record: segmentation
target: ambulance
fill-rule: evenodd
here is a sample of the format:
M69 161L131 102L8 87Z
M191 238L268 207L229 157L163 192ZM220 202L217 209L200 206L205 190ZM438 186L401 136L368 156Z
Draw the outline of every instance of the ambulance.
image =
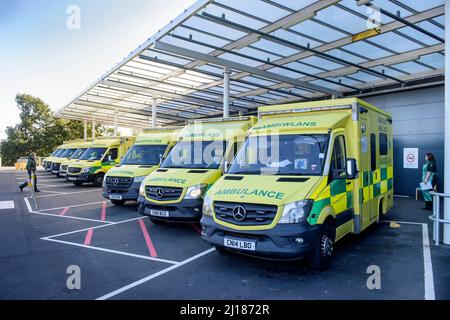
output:
M59 178L60 174L59 173L62 162L69 160L76 151L78 150L80 143L84 142L84 140L75 140L68 142L65 146L64 152L60 153L60 155L52 160L51 167L51 174L56 174Z
M103 182L103 196L108 199L114 204L119 206L124 204L127 201L137 201L139 194L139 189L144 178L158 168L161 162L166 156L175 143L178 137L178 132L182 127L165 127L163 128L145 129L137 138L135 144L128 151L119 164L108 171Z
M240 117L192 121L180 131L179 139L162 164L160 168L151 173L141 184L138 201L140 214L147 216L156 224L162 224L169 221L174 222L196 222L200 220L204 194L222 175L226 166L230 162L245 139L247 132L256 121L256 117Z
M66 178L67 170L70 164L74 163L78 160L79 160L82 155L87 151L92 144L93 139L89 139L87 140L82 140L77 144L78 148L72 155L70 158L62 162L60 166L59 172L59 176L62 177Z
M260 107L258 111L259 121L250 131L246 141L239 151L226 174L209 189L203 201L202 238L216 247L219 252L233 252L270 259L293 259L306 258L313 269L323 270L329 267L333 252L333 244L348 234L357 234L380 220L393 206L393 150L392 115L356 98L351 98L273 106Z
M60 146L56 148L55 149L48 157L47 157L43 159L43 164L42 162L43 168L47 171L52 167L48 167L48 166L51 162L52 158L57 155L60 151L60 147L62 147Z
M92 183L97 187L102 186L105 174L113 167L119 163L121 159L135 142L135 137L99 137L92 143L88 150L75 162L69 165L67 169L67 180L78 186L80 186L85 183Z
M59 146L52 154L51 156L45 159L45 170L48 172L52 173L52 165L53 161L55 161L59 160L59 157L66 151L68 142L64 142L64 144Z

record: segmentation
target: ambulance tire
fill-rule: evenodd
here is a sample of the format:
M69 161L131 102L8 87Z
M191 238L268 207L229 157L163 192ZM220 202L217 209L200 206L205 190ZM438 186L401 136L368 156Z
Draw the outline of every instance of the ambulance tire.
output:
M75 181L72 183L76 186L82 186L83 184L84 183L79 181Z
M168 222L162 220L151 218L150 219L150 220L153 224L158 225L164 225Z
M101 187L103 183L104 174L102 173L97 174L94 178L93 185L96 187Z
M308 258L308 264L311 269L319 271L323 271L329 268L332 259L333 245L335 238L335 229L333 223L330 221L325 221L320 231L320 235L315 248L312 253Z
M125 204L126 200L111 200L112 203L116 206L123 206Z

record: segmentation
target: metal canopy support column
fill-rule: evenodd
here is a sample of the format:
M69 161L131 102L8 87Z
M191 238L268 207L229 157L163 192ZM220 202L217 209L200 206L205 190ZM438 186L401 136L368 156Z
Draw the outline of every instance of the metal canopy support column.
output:
M224 73L223 92L223 117L228 119L229 115L230 95L230 75L231 73L230 68L225 66L224 69Z
M450 86L449 82L450 72L450 56L448 53L450 49L450 28L445 28L445 39L447 40L445 43L445 52L447 53L445 56L445 108L444 112L445 122L445 130L444 135L445 141L444 150L445 154L444 169L444 193L450 193ZM444 224L443 237L443 242L446 244L450 244L450 224ZM445 25L450 26L450 0L445 0ZM444 219L450 220L450 199L445 197L444 208Z
M158 106L157 100L158 99L154 98L152 100L152 128L156 128L157 122L157 104Z
M92 120L92 131L91 129L92 133L92 139L95 139L95 131L96 123L95 116Z
M117 136L118 134L118 113L117 109L114 113L114 136Z
M87 140L87 120L84 120L84 140Z

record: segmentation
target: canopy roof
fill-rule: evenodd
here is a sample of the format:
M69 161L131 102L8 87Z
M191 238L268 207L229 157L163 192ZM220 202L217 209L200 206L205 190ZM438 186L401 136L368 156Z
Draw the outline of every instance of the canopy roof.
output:
M57 112L57 116L70 119L98 121L107 124L114 124L116 113L118 126L137 128L148 127L154 101L158 104L157 125L182 124L188 120L221 116L223 110L224 70L230 70L230 115L253 113L258 106L350 96L358 96L395 90L402 90L444 83L444 0L415 1L411 0L344 0L340 1L324 0L319 1L311 0L294 1L288 0L200 0L134 51L124 60Z

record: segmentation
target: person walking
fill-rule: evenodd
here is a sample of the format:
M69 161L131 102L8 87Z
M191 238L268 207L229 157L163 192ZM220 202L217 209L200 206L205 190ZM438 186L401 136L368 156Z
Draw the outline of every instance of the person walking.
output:
M37 187L36 167L36 153L31 153L27 161L26 168L30 181L33 177L33 180L34 192L40 192ZM28 180L21 185L19 187L20 191L22 192L24 188L28 185Z
M425 157L425 163L422 169L422 183L426 184L431 183L431 189L422 189L423 199L424 197L425 205L424 210L433 210L433 198L430 194L430 191L437 191L438 178L437 171L436 161L434 155L431 153L427 153Z

